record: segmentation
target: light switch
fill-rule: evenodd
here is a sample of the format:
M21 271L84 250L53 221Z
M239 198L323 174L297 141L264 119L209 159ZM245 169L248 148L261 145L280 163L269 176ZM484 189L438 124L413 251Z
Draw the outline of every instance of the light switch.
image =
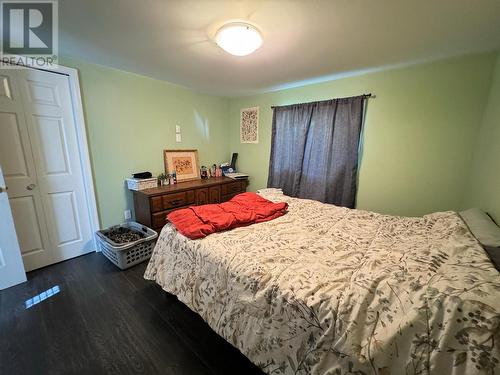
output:
M177 130L175 130L178 135L181 131L181 129L180 125L176 125L175 129Z
M181 142L181 135L182 134L178 133L176 135L176 142L179 143Z

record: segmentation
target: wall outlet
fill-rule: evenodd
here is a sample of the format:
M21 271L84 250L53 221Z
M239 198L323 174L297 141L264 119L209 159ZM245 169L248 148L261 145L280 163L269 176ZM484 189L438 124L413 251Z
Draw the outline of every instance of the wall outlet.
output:
M181 134L177 133L176 136L176 142L179 143L181 142L182 138L181 139Z
M175 130L175 131L177 134L181 132L181 128L180 125L176 125Z
M129 210L125 210L124 212L124 216L125 220L130 220L131 218L131 211Z

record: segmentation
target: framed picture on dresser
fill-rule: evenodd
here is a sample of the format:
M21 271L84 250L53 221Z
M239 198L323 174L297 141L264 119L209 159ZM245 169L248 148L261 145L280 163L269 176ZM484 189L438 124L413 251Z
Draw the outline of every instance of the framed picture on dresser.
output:
M198 150L163 150L164 158L165 173L171 174L175 171L178 182L196 180L200 179L200 170L198 158Z

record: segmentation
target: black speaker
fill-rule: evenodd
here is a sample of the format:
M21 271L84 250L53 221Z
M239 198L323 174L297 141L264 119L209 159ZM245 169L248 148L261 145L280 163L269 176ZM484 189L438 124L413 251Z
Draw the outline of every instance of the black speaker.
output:
M142 179L151 178L152 176L151 172L140 172L138 173L134 173L132 174L133 178L140 179Z
M234 170L236 170L236 163L238 155L238 153L233 153L232 156L230 167Z

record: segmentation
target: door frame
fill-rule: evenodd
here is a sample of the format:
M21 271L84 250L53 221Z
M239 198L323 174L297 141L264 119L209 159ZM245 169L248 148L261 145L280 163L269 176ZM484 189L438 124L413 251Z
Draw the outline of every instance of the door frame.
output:
M89 217L91 228L93 232L93 242L96 253L100 250L95 232L101 229L100 224L94 185L93 174L90 158L87 133L79 80L79 74L77 69L64 66L55 63L54 66L41 68L34 65L28 61L24 64L16 64L21 67L45 71L52 73L66 75L68 79L72 105L72 110L74 117L80 161L82 170L87 210Z

